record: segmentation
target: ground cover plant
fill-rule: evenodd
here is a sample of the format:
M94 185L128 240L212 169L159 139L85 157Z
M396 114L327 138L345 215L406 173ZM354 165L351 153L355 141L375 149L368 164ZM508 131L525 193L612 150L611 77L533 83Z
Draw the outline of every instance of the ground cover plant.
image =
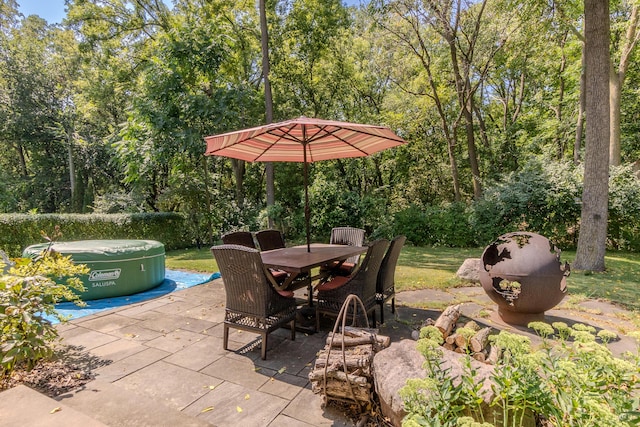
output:
M502 354L491 375L491 392L488 397L481 389L482 383L476 379L476 373L468 358L461 377L452 378L449 370L442 368L441 362L443 341L441 332L433 326L423 327L417 345L425 360L426 379L409 379L401 392L408 414L402 425L406 427L428 426L437 427L469 426L488 427L492 426L519 427L528 425L547 426L587 427L595 425L617 427L640 425L640 348L616 358L606 346L609 341L616 338L616 334L605 330L596 333L595 328L581 324L570 326L559 321L551 325L541 322L534 322L528 325L543 338L540 348L534 348L527 337L503 331L492 337L492 345L497 346ZM640 330L631 334L640 344Z

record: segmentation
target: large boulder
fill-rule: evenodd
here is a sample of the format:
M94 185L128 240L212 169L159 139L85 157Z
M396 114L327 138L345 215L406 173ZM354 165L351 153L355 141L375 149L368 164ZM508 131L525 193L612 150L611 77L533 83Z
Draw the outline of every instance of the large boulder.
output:
M384 416L389 418L394 426L400 426L403 418L406 414L402 400L398 393L409 378L425 378L427 374L423 367L425 360L424 356L418 351L416 341L406 339L401 341L393 343L387 348L375 354L373 362L375 388L379 398L382 412ZM493 366L472 359L471 363L477 374L476 380L483 382L481 394L488 405L492 397L490 377L493 371ZM450 374L454 379L460 377L464 371L463 358L468 357L443 348L443 353L441 365L442 369L451 369Z
M480 283L480 270L482 267L482 260L479 258L467 258L459 268L456 273L456 276L467 281L475 283Z

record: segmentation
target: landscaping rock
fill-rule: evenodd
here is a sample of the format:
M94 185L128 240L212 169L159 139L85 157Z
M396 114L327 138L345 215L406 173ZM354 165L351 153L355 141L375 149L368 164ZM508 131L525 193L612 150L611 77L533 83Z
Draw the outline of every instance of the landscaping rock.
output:
M456 276L462 279L472 282L476 283L480 283L479 272L482 267L482 262L480 258L467 258L463 263L456 272Z
M380 402L381 409L384 416L390 419L394 426L400 426L403 418L406 414L402 400L398 393L409 378L425 378L427 374L423 367L425 360L423 355L417 350L415 340L402 340L375 354L373 363L375 386ZM472 359L471 364L477 373L477 380L484 383L480 393L487 404L492 398L490 377L493 371L493 367ZM442 369L450 369L452 378L459 378L463 371L463 355L443 349L443 356L441 364Z
M375 388L379 398L382 412L385 416L389 418L394 426L400 426L402 419L406 414L402 401L397 392L404 386L407 379L412 378L426 378L426 373L422 366L425 360L421 353L416 349L416 340L403 340L396 343L392 343L388 348L381 351L376 354L373 361L374 379Z

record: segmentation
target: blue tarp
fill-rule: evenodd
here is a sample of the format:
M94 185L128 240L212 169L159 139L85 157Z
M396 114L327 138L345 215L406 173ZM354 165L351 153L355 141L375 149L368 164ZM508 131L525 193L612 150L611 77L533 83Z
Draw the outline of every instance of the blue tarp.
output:
M100 299L87 301L85 307L79 307L73 303L67 302L56 304L56 311L64 316L69 316L74 319L93 314L105 310L119 307L140 302L154 298L179 290L184 289L211 281L220 277L220 273L215 273L211 275L173 270L166 270L165 275L165 280L158 286L152 289L133 295ZM54 324L60 322L53 316L46 316L46 318Z

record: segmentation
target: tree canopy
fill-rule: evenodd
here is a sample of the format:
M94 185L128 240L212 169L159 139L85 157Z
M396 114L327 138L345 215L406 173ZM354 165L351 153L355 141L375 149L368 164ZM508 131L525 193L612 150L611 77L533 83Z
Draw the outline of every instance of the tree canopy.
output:
M395 215L410 209L426 211L437 206L481 204L487 195L531 164L568 165L580 171L585 151L584 112L585 17L583 1L548 2L515 0L455 1L372 0L349 8L339 0L265 0L274 121L304 116L388 125L410 143L363 159L327 161L311 165L313 235L324 238L330 226L345 223L366 227L370 234L392 234ZM0 143L4 154L0 159L0 212L68 212L181 211L192 218L194 240L207 241L232 228L258 228L266 219L265 166L205 156L203 137L266 123L259 9L255 0L176 0L171 6L159 0L69 0L67 17L61 25L51 25L36 16L20 16L14 0L0 0ZM635 164L640 146L638 127L638 2L622 0L610 4L612 82L610 150L613 164ZM267 208L277 227L296 237L303 232L301 164L275 164L275 204ZM580 221L566 227L577 233Z

